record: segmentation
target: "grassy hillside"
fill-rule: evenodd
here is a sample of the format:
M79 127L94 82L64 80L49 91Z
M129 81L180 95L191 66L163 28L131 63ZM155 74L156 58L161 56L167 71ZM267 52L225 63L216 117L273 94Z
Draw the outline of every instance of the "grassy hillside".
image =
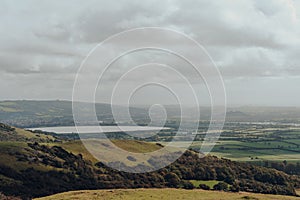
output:
M4 142L7 141L26 142L53 142L56 138L50 135L42 134L41 133L37 134L23 129L13 127L0 123L0 141Z
M140 188L190 188L198 187L203 188L203 184L217 190L236 191L244 191L260 193L295 195L295 187L300 186L300 180L296 177L290 176L282 172L274 170L243 163L234 162L212 156L208 156L203 158L199 158L198 154L192 151L185 152L177 161L166 167L150 173L135 174L116 171L108 167L101 162L96 160L89 154L80 141L73 141L65 140L55 135L47 135L40 133L34 133L2 124L0 126L0 191L6 195L10 195L26 197L39 197L67 191L95 189ZM161 148L161 145L137 141L121 140L113 140L113 142L121 148L134 152L143 152L153 151ZM169 158L162 156L160 157L151 157L147 162L148 167L159 165ZM130 166L124 161L122 165L136 169L143 167L135 163L134 159L130 159ZM218 183L222 183L222 188L212 186Z
M295 200L299 198L295 197L290 197L277 195L273 195L257 194L241 192L242 193L230 193L213 191L197 190L191 190L169 189L129 189L125 190L102 190L84 191L80 191L68 192L47 197L36 199L37 200L71 200L78 199L101 200L163 200L168 200L172 199L177 200L248 200Z
M162 147L158 144L150 143L140 141L126 140L112 140L112 143L121 148L130 152L141 153L151 152L159 149ZM98 162L98 160L92 156L84 146L81 141L75 140L77 141L70 141L57 144L53 143L53 144L54 145L58 145L62 147L71 153L76 154L74 155L80 154L82 155L84 159L92 161L94 163ZM110 156L114 156L112 155L107 155ZM52 145L52 144L48 144L48 145Z

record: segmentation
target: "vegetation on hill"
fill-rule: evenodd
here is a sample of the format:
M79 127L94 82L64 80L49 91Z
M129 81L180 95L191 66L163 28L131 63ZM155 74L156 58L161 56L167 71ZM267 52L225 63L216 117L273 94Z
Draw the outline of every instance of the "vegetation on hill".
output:
M18 128L14 128L10 126L0 123L0 141L8 141L27 142L53 142L55 141L55 137L51 136L52 135L40 134L35 134L35 133Z
M84 148L79 141L69 141L47 135L34 133L14 128L1 124L0 137L1 135L0 150L1 157L0 164L0 190L6 195L20 196L24 198L29 197L39 197L72 190L101 189L132 188L180 188L191 189L195 188L195 181L218 181L213 187L214 190L220 190L236 192L243 191L261 193L289 195L296 195L294 187L299 185L299 179L276 170L228 160L210 156L199 158L198 154L192 151L188 151L175 162L167 167L151 173L133 174L117 171L107 167L102 163L92 158ZM140 149L140 152L151 151L161 147L159 144L150 144L138 141L121 141L115 140L114 143L123 148L133 151ZM155 157L147 161L153 165L160 163L162 158ZM206 184L199 184L198 188L209 189L203 186Z
M0 193L0 199L3 200L22 200L18 197L10 196L3 195L5 194Z
M98 190L80 191L68 192L47 197L41 198L35 200L64 200L83 199L104 200L102 199L127 200L141 200L139 199L148 200L167 200L174 199L195 200L199 199L204 200L259 200L295 200L299 198L295 197L291 197L278 195L272 195L247 193L243 192L237 193L231 193L210 191L198 190L167 189L128 189L126 190L123 189L119 190Z

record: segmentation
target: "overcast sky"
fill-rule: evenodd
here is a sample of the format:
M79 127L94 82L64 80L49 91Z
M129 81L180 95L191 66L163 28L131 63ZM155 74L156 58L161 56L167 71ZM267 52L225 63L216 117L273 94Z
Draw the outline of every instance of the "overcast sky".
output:
M143 1L139 0L95 1L70 0L66 1L34 1L0 0L0 100L19 99L64 99L71 100L75 75L82 61L93 47L111 35L133 28L154 26L168 28L182 32L193 38L205 47L215 62L223 77L225 84L229 106L245 105L300 106L300 8L300 1L294 0L221 0L217 1L205 0ZM144 97L140 97L139 103L150 99L149 94ZM172 80L171 75L161 73L162 78ZM120 61L116 68L132 62ZM98 101L107 101L99 97ZM132 55L130 60L135 59Z

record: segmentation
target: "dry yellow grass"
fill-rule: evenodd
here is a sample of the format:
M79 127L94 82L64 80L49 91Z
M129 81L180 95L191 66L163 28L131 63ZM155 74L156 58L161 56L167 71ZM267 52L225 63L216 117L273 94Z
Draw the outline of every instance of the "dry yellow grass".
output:
M98 160L92 156L90 152L85 148L81 141L70 141L72 142L68 142L60 144L55 144L62 147L68 151L76 155L81 154L83 155L84 159L92 161L94 163L98 162Z
M155 151L161 148L161 147L153 143L143 142L144 141L128 140L112 140L112 144L113 143L117 146L121 148L130 152L139 153L145 153Z
M40 134L36 134L26 130L19 128L15 128L15 130L17 133L19 135L29 139L39 139L52 140L56 139L53 136L49 135Z
M260 200L289 200L287 199L295 200L300 198L295 197L276 195L271 195L248 193L242 192L238 193L222 192L215 191L193 190L171 189L122 189L118 190L99 190L81 191L77 191L69 192L58 194L52 196L35 199L38 200L82 200L144 200L157 200L155 199L163 200L204 200L241 200L245 199Z
M117 146L127 151L137 153L143 153L155 151L161 148L161 147L155 144L140 141L130 140L112 140L111 142L115 144ZM94 157L91 154L85 147L81 141L70 141L72 142L68 142L60 144L55 144L61 146L70 152L74 154L82 154L85 159L90 160L94 163L99 161ZM110 156L109 154L108 152L108 156Z

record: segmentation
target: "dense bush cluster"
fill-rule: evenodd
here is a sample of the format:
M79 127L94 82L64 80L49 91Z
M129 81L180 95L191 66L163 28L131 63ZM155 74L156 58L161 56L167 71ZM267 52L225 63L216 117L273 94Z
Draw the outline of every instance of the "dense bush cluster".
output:
M299 162L295 163L288 163L287 161L279 162L273 162L265 161L264 166L267 167L279 170L291 175L300 175L300 164Z
M294 195L295 193L293 187L294 182L299 182L286 174L273 169L269 169L262 167L254 166L249 164L243 163L234 162L226 159L220 159L216 157L210 156L205 157L200 159L197 155L190 151L188 151L176 162L169 167L170 168L175 171L177 175L183 179L188 180L219 180L231 185L230 190L233 191L245 191L262 193L279 194Z
M211 156L201 158L194 152L188 151L174 163L167 167L151 173L134 174L130 173L120 172L107 167L103 163L99 162L94 165L92 162L84 160L81 155L75 155L57 146L50 147L36 143L28 143L28 150L36 152L35 159L26 159L22 162L32 162L53 167L47 171L40 171L34 168L18 171L6 166L4 162L0 166L0 175L14 182L0 184L0 191L4 191L6 195L22 196L22 198L43 196L71 190L94 189L133 188L161 188L166 187L192 189L195 187L189 180L218 180L220 182L214 186L214 190L234 191L232 192L245 191L263 193L291 195L296 195L292 184L300 180L291 178L290 176L276 170L236 162ZM210 189L202 183L199 188L206 189Z

